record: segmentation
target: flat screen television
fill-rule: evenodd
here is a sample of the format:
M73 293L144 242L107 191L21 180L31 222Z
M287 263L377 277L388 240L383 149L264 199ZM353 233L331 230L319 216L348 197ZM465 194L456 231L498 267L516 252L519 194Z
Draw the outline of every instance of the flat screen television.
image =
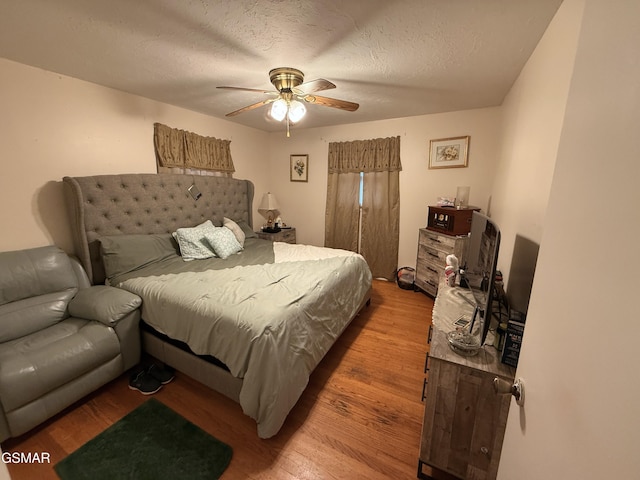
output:
M479 328L480 346L485 343L491 322L492 314L492 305L494 297L494 286L500 242L500 231L498 225L487 215L474 211L472 217L469 239L461 275L460 285L471 290L475 304L475 312L470 327L470 333L474 334Z

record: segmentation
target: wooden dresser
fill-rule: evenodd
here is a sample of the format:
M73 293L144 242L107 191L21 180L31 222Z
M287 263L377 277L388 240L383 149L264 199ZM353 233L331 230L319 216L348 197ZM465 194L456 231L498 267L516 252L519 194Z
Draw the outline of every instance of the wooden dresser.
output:
M487 480L496 478L508 413L512 396L496 393L493 386L494 378L498 377L512 384L516 369L500 363L500 352L493 347L493 334L489 333L486 344L477 355L469 357L459 355L449 348L447 333L454 329L453 323L462 316L470 319L473 314L473 307L461 297L460 293L470 295L468 291L459 287L449 287L441 281L433 310L433 321L429 336L430 347L425 366L426 382L425 407L418 468L418 478L430 478L423 473L423 465L427 465L454 475L462 479Z
M468 236L453 236L431 230L422 227L419 231L418 247L415 277L415 285L423 291L430 295L436 297L438 290L438 286L446 265L446 257L450 254L454 254L459 260L460 265L463 265L465 248L468 240Z

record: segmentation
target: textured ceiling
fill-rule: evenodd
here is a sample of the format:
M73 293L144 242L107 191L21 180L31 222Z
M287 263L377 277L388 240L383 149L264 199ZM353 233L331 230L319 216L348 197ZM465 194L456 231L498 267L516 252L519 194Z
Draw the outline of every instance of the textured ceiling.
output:
M0 56L5 58L221 118L229 112L267 98L261 93L215 89L223 85L272 90L268 75L270 68L293 67L304 71L306 81L325 77L338 87L320 94L361 104L359 110L351 112L309 104L307 116L296 128L334 125L499 105L549 24L562 0L147 0L5 0L0 3ZM268 118L266 106L228 119L232 121L267 131L281 130L284 126Z

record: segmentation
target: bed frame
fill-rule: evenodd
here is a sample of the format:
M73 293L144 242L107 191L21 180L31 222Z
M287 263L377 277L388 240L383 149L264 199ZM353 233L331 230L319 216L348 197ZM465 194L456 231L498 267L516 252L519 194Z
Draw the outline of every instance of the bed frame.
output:
M132 234L153 234L170 233L181 227L195 226L209 219L220 226L224 216L237 220L244 220L251 227L254 187L250 181L221 177L166 174L123 174L82 177L63 177L63 184L71 222L75 251L93 284L102 284L105 280L105 273L100 254L98 238L103 235ZM225 369L142 330L142 348L150 355L238 402L242 380L234 377ZM188 190L193 184L202 195L196 200Z
M105 235L132 234L155 234L170 233L181 227L195 226L209 219L221 226L223 217L244 221L252 227L252 208L254 189L251 181L220 177L167 174L124 174L81 177L63 177L63 186L70 216L76 253L93 284L102 284L106 280L100 252L98 237ZM238 402L242 380L232 376L225 368L184 350L142 329L142 349L153 357L171 366L213 389ZM202 195L195 200L189 189L193 184ZM371 300L368 294L359 310Z

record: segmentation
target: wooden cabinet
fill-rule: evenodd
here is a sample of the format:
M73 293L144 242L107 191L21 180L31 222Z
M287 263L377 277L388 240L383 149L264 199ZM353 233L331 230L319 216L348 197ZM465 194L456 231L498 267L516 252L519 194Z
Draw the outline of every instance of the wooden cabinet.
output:
M437 294L438 286L446 265L446 257L450 254L454 254L459 260L461 267L464 260L464 254L468 239L468 236L454 236L448 235L424 228L419 230L418 250L417 255L415 279L415 285L422 290L430 295L435 297Z
M433 325L427 366L428 372L418 474L418 478L426 478L422 471L424 464L449 473L462 479L487 480L496 478L511 396L496 393L493 386L494 378L499 377L512 384L516 370L500 362L500 353L492 346L491 337L477 355L469 357L459 355L450 349L446 334L454 328L453 323L462 315L469 316L473 313L469 304L458 295L459 287L451 287L441 284L433 310Z
M296 228L286 228L288 229L283 229L276 233L269 233L261 231L256 232L259 238L276 242L281 242L295 244L296 242Z

